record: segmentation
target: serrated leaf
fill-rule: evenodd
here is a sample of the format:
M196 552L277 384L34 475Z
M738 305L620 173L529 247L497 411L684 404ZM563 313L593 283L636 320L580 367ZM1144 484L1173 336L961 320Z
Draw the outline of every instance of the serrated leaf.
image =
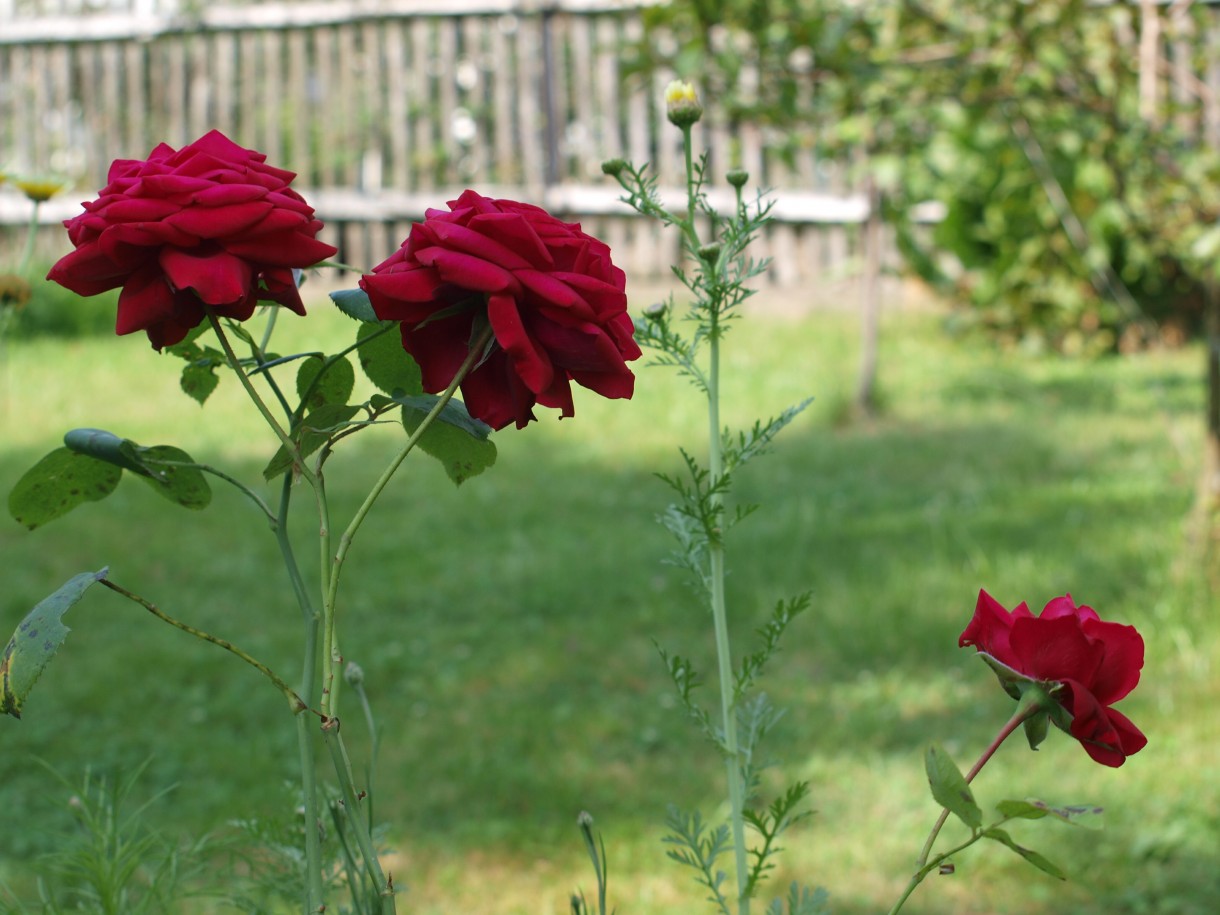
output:
M470 416L460 401L450 400L420 439L418 446L426 453L440 461L450 479L457 485L493 465L497 456L496 445L488 439L492 428ZM395 397L396 401L403 404L402 421L408 433L414 433L439 399L431 394L418 397Z
M982 826L982 813L964 776L953 761L943 749L936 745L932 745L927 749L925 757L925 767L933 796L938 803L949 810L973 830Z
M359 346L357 353L363 371L378 389L390 395L423 395L423 390L420 369L413 358L403 349L399 328L392 322L380 324L363 324L358 328L357 339Z
M180 386L183 391L202 406L217 387L220 381L213 366L207 366L196 363L189 363L183 368L180 378Z
M201 470L196 467L178 466L195 463L188 453L174 446L162 445L145 447L104 430L90 429L75 429L65 435L65 444L73 451L132 472L150 484L159 493L169 500L184 507L197 510L205 508L211 502L211 490Z
M351 420L361 409L357 406L338 404L325 404L307 415L294 435L302 458L309 456L324 444L333 433L348 425ZM290 469L293 463L292 453L282 444L263 471L264 479L271 480Z
M368 295L360 288L332 291L329 296L341 312L358 321L375 323L379 320L371 305Z
M22 706L46 666L64 641L69 630L62 622L62 617L83 595L90 586L105 577L108 571L104 568L98 571L78 574L45 599L38 603L22 622L8 643L0 660L0 711L20 719Z
M192 510L202 510L210 504L212 494L203 472L197 467L179 465L196 463L186 452L173 446L162 445L138 448L137 454L147 473L140 475L153 489L171 502Z
M318 355L310 355L300 362L296 382L298 395L309 412L325 404L346 404L354 389L355 381L354 369L346 357L341 357L330 362Z
M99 501L112 493L121 479L121 470L116 466L89 456L72 451L65 447L54 450L44 457L21 477L10 493L8 504L10 514L19 523L32 530L67 513L84 502Z
M1018 845L1005 830L994 827L984 831L983 836L999 842L1012 850L1036 867L1046 873L1061 880L1067 880L1066 874L1062 870L1039 853Z
M471 437L482 441L487 440L493 430L490 426L478 419L471 416L462 402L451 398L436 419L440 422L453 426L461 430ZM439 395L421 395L419 396L397 396L392 399L404 406L404 415L408 412L418 413L421 420L432 410L439 399Z

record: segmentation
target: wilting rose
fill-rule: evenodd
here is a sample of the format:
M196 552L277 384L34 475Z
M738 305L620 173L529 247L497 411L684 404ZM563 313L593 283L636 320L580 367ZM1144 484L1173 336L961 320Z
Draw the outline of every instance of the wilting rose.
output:
M403 346L420 366L424 390L435 394L448 387L465 358L478 329L490 324L496 345L460 384L467 411L497 429L515 422L519 429L534 418L533 405L558 408L563 416L573 416L571 381L609 398L631 398L635 377L625 364L641 355L626 308L625 274L613 264L607 245L531 204L486 198L468 189L445 210L428 209L424 222L415 224L402 248L360 280L379 319L400 321Z
M1134 627L1101 620L1091 607L1076 605L1069 594L1049 601L1039 616L1034 616L1024 601L1010 612L984 591L980 592L974 616L958 641L960 646L971 645L1024 676L1043 683L1062 685L1052 694L1071 715L1070 734L1078 740L1093 759L1107 766L1118 766L1148 743L1146 737L1122 714L1109 707L1126 696L1138 684L1144 657L1144 641Z
M240 147L216 130L177 151L162 143L144 160L115 160L97 200L85 203L85 213L65 222L75 250L56 262L47 277L86 297L121 286L116 327L118 335L144 330L156 349L176 343L205 318L205 304L217 315L243 321L252 315L259 301L276 302L304 315L292 268L309 267L335 254L336 249L315 239L323 224L314 218L314 211L289 185L296 174L264 164L266 155Z

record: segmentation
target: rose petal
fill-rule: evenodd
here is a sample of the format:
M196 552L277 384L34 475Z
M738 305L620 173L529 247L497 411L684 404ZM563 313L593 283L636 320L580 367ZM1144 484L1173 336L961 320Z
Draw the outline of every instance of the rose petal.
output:
M550 387L553 382L555 371L548 353L532 340L523 322L517 303L508 295L492 295L488 301L488 317L497 342L507 354L514 370L526 387L535 394Z
M1018 619L1013 624L1008 643L1016 663L1008 665L1033 678L1048 681L1074 680L1084 684L1091 684L1104 655L1104 646L1086 637L1075 618L1058 617L1050 620L1038 618Z
M161 251L159 262L172 286L177 289L192 289L204 303L215 306L230 304L243 300L252 292L254 274L250 264L244 260L222 251L216 251L205 254L191 254L171 247Z
M518 287L510 272L486 260L456 251L450 251L439 246L432 246L415 251L415 256L421 264L434 267L442 280L469 290L491 293L515 291Z
M1144 660L1144 640L1133 626L1091 619L1084 622L1083 631L1086 636L1103 645L1104 649L1103 657L1093 678L1088 685L1101 702L1108 705L1121 700L1138 684Z

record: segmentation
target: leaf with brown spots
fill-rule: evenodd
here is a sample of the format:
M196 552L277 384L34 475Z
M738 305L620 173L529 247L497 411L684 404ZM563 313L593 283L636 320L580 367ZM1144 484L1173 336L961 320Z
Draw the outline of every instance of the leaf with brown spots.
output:
M14 519L31 530L67 513L85 502L101 500L112 493L119 483L122 471L118 466L65 448L58 448L48 454L23 475L11 491L8 502L9 512Z
M20 718L22 706L45 667L63 643L69 630L62 622L62 617L82 596L89 587L107 576L108 568L97 571L78 574L34 607L21 623L8 643L0 660L0 712Z

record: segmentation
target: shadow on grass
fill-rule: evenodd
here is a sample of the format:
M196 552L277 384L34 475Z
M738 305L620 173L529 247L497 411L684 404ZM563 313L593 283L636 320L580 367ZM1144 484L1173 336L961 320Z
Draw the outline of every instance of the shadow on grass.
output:
M380 816L418 847L439 854L492 846L527 856L558 844L576 850L573 817L586 808L621 835L655 832L667 802L708 806L722 771L672 698L652 641L688 656L714 681L706 615L678 572L661 564L671 545L653 518L668 497L648 466L615 465L501 435L501 466L454 491L432 466L395 483L359 538L347 571L343 651L362 665L386 738L379 770ZM1146 611L1171 562L1190 492L1168 474L1140 473L1133 452L1064 441L1062 417L1039 422L1039 409L1109 411L1116 403L1095 384L1064 379L1028 382L994 377L971 396L991 403L1008 385L1035 403L1014 422L892 421L874 429L839 432L797 427L767 459L744 470L739 495L766 507L732 534L730 596L739 647L777 599L811 587L815 609L795 626L765 686L789 712L770 740L773 754L797 768L809 745L835 748L843 766L869 771L915 767L928 736L954 735L964 756L985 744L1008 708L987 674L955 645L982 586L1008 606L1026 598L1034 609L1063 591L1144 629L1159 624ZM74 633L30 701L25 721L4 723L0 800L13 827L0 834L0 855L21 857L46 846L35 825L63 825L65 799L46 798L43 771L25 762L32 753L62 768L133 764L152 754L158 784L179 783L168 822L197 831L238 816L275 815L280 801L265 789L295 777L294 740L278 696L238 663L153 621L111 594L98 594L68 617ZM227 492L198 516L171 508L131 480L113 497L33 534L0 527L9 580L3 610L7 626L70 574L109 563L113 576L184 619L235 641L280 670L296 670L297 613L286 601L274 545L240 498ZM1076 912L1204 912L1220 908L1220 888L1206 879L1205 838L1190 834L1179 844L1147 852L1154 875L1134 888L1119 874L1086 879ZM385 457L384 439L352 447L330 465L329 490L345 517ZM1130 822L1075 852L1086 871L1131 864L1141 834L1170 828L1152 815L1148 826ZM0 454L0 480L12 481L38 454ZM834 909L842 915L876 910L844 889ZM1174 909L1149 888L1180 887ZM854 842L883 824L850 823ZM354 751L362 759L366 737L350 724ZM309 522L297 532L309 558Z

